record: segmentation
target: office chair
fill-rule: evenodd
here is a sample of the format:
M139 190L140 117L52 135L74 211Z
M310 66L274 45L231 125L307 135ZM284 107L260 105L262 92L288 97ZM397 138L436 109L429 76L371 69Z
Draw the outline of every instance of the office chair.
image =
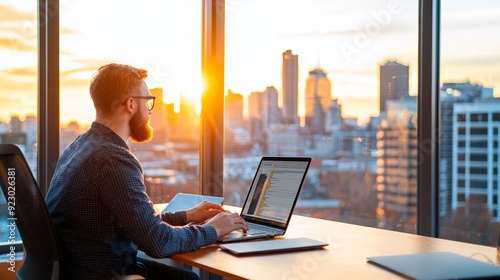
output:
M41 193L37 183L21 151L16 145L10 144L0 144L0 184L8 206L13 206L8 212L9 223L14 221L22 239L25 253L24 262L16 274L17 280L46 279L56 280L60 279L61 268L64 262L61 258L61 252L57 236L46 206L44 197ZM134 275L126 275L121 280L144 279L143 277Z

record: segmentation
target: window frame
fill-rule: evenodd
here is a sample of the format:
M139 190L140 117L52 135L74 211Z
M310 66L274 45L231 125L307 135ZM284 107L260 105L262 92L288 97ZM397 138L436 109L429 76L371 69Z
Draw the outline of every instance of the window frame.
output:
M37 148L38 154L37 156L38 182L41 192L45 196L48 190L59 157L60 143L60 114L59 55L59 0L38 0L38 15L38 99Z
M434 237L439 237L439 211L438 207L439 199L439 112L440 105L439 98L439 88L440 78L439 74L440 62L440 0L419 0L419 24L418 33L419 39L418 54L418 61L417 132L418 159L417 176L417 234Z

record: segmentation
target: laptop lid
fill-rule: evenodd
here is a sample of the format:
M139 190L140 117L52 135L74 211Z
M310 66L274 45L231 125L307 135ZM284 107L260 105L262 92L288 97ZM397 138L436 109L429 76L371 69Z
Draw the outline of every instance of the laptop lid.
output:
M263 157L260 162L244 203L240 214L247 222L251 222L273 227L285 231L291 217L311 162L311 157Z
M261 241L247 242L241 242L235 243L225 244L218 246L223 250L229 252L236 255L246 255L257 254L270 253L283 252L305 250L317 249L322 248L329 245L328 243L308 238L302 237L303 238L280 239L274 239Z
M389 269L399 275L408 277L412 279L500 279L500 267L464 256L450 252L427 252L422 253L399 255L380 256L370 257L367 258L369 262L378 266Z

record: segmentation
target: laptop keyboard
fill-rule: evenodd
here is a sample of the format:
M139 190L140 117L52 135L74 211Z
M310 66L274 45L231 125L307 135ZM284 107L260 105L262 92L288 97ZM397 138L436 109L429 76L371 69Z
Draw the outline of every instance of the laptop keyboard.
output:
M276 230L262 225L256 224L248 224L248 229L247 233L250 234L254 235L257 234L273 234L277 231Z

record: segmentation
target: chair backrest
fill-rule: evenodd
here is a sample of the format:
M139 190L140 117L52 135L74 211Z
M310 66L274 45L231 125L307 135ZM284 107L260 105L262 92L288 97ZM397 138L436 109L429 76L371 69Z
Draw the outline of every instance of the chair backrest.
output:
M23 263L17 274L17 279L59 279L61 267L61 253L57 236L46 206L44 197L41 193L37 183L21 151L16 145L10 144L0 144L0 184L7 202L7 206L11 206L8 210L8 222L14 222L22 239L25 250L25 255Z

